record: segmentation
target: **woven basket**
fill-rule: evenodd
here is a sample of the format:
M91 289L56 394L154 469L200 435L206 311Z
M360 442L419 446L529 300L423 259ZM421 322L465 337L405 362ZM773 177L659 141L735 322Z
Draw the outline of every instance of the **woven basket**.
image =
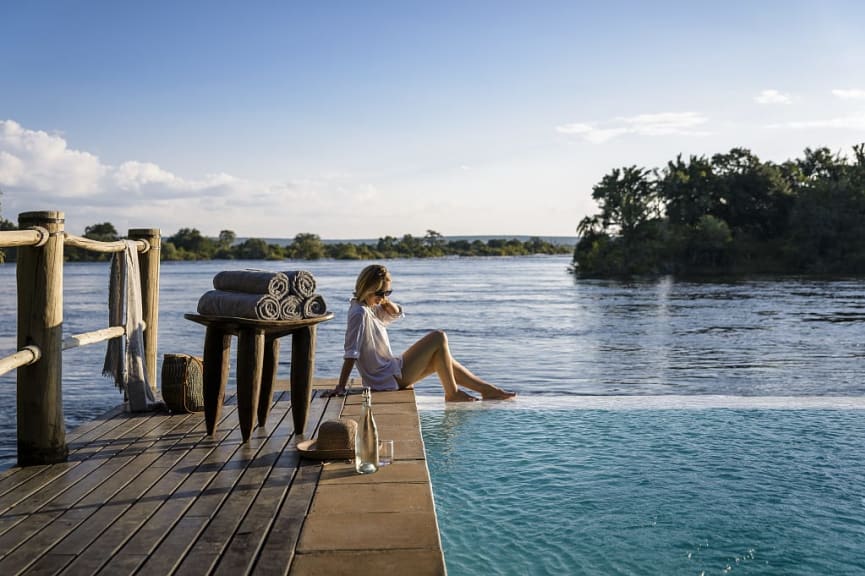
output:
M162 395L167 407L174 412L198 412L204 410L203 384L203 364L200 358L184 354L165 354L162 369Z

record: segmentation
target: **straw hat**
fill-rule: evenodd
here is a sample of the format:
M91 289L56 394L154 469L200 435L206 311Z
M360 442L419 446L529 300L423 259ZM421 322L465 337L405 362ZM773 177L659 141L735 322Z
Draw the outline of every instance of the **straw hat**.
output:
M355 455L355 437L357 424L353 419L342 418L323 422L319 427L317 440L305 440L297 443L297 448L301 455L307 458L325 460L340 460L353 459Z

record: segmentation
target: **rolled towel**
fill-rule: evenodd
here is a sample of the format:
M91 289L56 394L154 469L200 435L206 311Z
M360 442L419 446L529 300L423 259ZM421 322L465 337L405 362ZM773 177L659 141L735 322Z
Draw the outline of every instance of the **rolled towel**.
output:
M280 320L280 303L277 298L269 294L255 294L217 290L212 290L203 294L198 301L198 313L204 315L223 316L267 320Z
M313 296L316 288L316 281L312 273L301 270L296 271L287 271L282 273L287 276L291 293L303 299Z
M249 269L251 270L231 270L218 272L213 279L213 285L216 290L239 292L254 294L269 294L279 299L290 293L290 286L289 276L283 273Z
M280 320L299 320L303 318L303 301L297 296L290 294L282 299L280 302Z
M304 318L314 318L322 316L326 314L327 310L326 302L322 296L318 294L314 294L303 301L303 305L302 310Z

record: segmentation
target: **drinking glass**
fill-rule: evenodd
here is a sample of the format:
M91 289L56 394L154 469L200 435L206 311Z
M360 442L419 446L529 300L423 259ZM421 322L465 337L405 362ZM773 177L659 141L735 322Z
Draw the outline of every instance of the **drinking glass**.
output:
M386 466L392 464L394 455L394 440L379 440L379 466Z

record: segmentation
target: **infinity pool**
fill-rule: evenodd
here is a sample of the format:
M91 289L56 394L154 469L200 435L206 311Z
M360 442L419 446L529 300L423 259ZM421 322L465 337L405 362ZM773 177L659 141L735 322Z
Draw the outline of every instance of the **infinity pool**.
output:
M634 574L864 574L865 570L865 412L860 398L844 409L831 409L832 399L776 399L701 403L693 397L686 408L664 408L675 400L633 399L603 407L557 409L524 401L443 409L442 403L421 404L421 421L449 575Z

